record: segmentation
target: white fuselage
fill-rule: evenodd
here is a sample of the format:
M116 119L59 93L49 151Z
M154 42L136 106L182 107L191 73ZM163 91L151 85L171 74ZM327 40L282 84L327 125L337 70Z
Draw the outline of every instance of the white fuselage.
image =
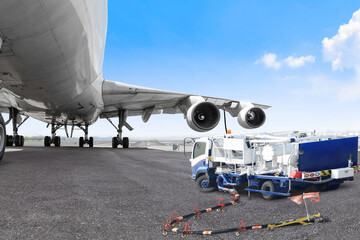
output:
M103 108L102 89L103 77L102 72L107 26L107 0L38 0L34 1L20 0L0 0L0 37L3 41L0 53L0 103L2 107L14 107L26 114L43 121L55 123L91 123L95 121Z

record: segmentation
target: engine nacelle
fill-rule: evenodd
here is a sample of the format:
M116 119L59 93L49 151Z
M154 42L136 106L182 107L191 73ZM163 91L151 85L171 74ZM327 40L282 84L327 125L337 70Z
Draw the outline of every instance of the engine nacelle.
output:
M263 110L260 108L252 106L248 106L241 110L237 118L238 122L243 128L250 129L261 127L264 123L266 119L266 116Z
M193 104L187 111L186 116L186 118L187 122L190 128L191 128L196 131L200 132L204 132L209 131L216 127L218 124L220 120L220 112L216 105L212 103L204 101Z

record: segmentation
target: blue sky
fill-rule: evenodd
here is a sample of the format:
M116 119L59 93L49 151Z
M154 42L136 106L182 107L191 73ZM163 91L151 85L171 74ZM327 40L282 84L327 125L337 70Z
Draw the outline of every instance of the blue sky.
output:
M108 32L104 66L104 77L110 80L168 90L242 100L271 105L271 109L267 110L267 123L255 132L295 130L341 131L352 130L360 130L360 62L360 18L355 14L360 8L359 1L287 1L183 0L109 0ZM132 133L124 132L128 137L156 137L197 136L189 128L181 115L152 116L148 123L144 124L140 118L129 118L129 122L135 129ZM101 120L89 129L92 136L112 136L116 133L106 121ZM233 132L253 132L241 128L235 119L228 119L228 123ZM224 133L222 121L217 128L208 134ZM343 31L338 31L343 24Z
M107 45L104 67L104 76L112 80L163 89L244 100L267 104L273 107L267 111L267 123L257 131L279 131L297 129L326 131L360 130L359 98L344 99L338 95L337 90L355 80L354 68L345 68L341 70L332 70L332 61L325 61L323 41L326 37L330 39L336 35L341 25L348 24L353 15L360 7L359 1L290 1L150 1L127 1L109 0L109 23ZM176 132L191 134L181 116L154 116L146 126L140 121L130 119L142 132L162 135ZM268 54L274 54L282 66L278 69L267 66L261 59ZM301 67L291 67L285 63L287 58L297 59L310 57ZM234 132L243 132L234 119L227 119ZM211 133L223 133L222 124ZM160 130L167 125L166 131Z

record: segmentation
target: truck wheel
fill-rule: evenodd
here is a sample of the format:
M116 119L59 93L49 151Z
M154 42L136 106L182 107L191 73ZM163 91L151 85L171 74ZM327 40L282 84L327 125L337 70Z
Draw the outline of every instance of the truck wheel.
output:
M266 181L262 184L261 188L261 192L262 191L274 192L275 190L275 186L273 182L274 181ZM275 198L275 195L270 194L262 193L262 197L266 200L271 200Z
M328 190L333 191L331 190L335 190L339 188L340 184L329 184L328 186Z
M317 190L321 192L329 190L328 189L328 184L326 183L322 184L319 184L316 186Z
M201 192L211 192L216 190L217 188L217 186L211 182L208 176L206 175L202 175L196 180L196 184L198 188Z

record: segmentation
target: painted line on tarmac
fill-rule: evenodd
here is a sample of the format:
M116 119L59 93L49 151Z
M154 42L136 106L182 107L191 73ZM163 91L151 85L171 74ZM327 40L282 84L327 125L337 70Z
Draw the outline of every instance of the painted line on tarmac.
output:
M6 147L5 152L16 152L24 150L22 149L7 149Z

